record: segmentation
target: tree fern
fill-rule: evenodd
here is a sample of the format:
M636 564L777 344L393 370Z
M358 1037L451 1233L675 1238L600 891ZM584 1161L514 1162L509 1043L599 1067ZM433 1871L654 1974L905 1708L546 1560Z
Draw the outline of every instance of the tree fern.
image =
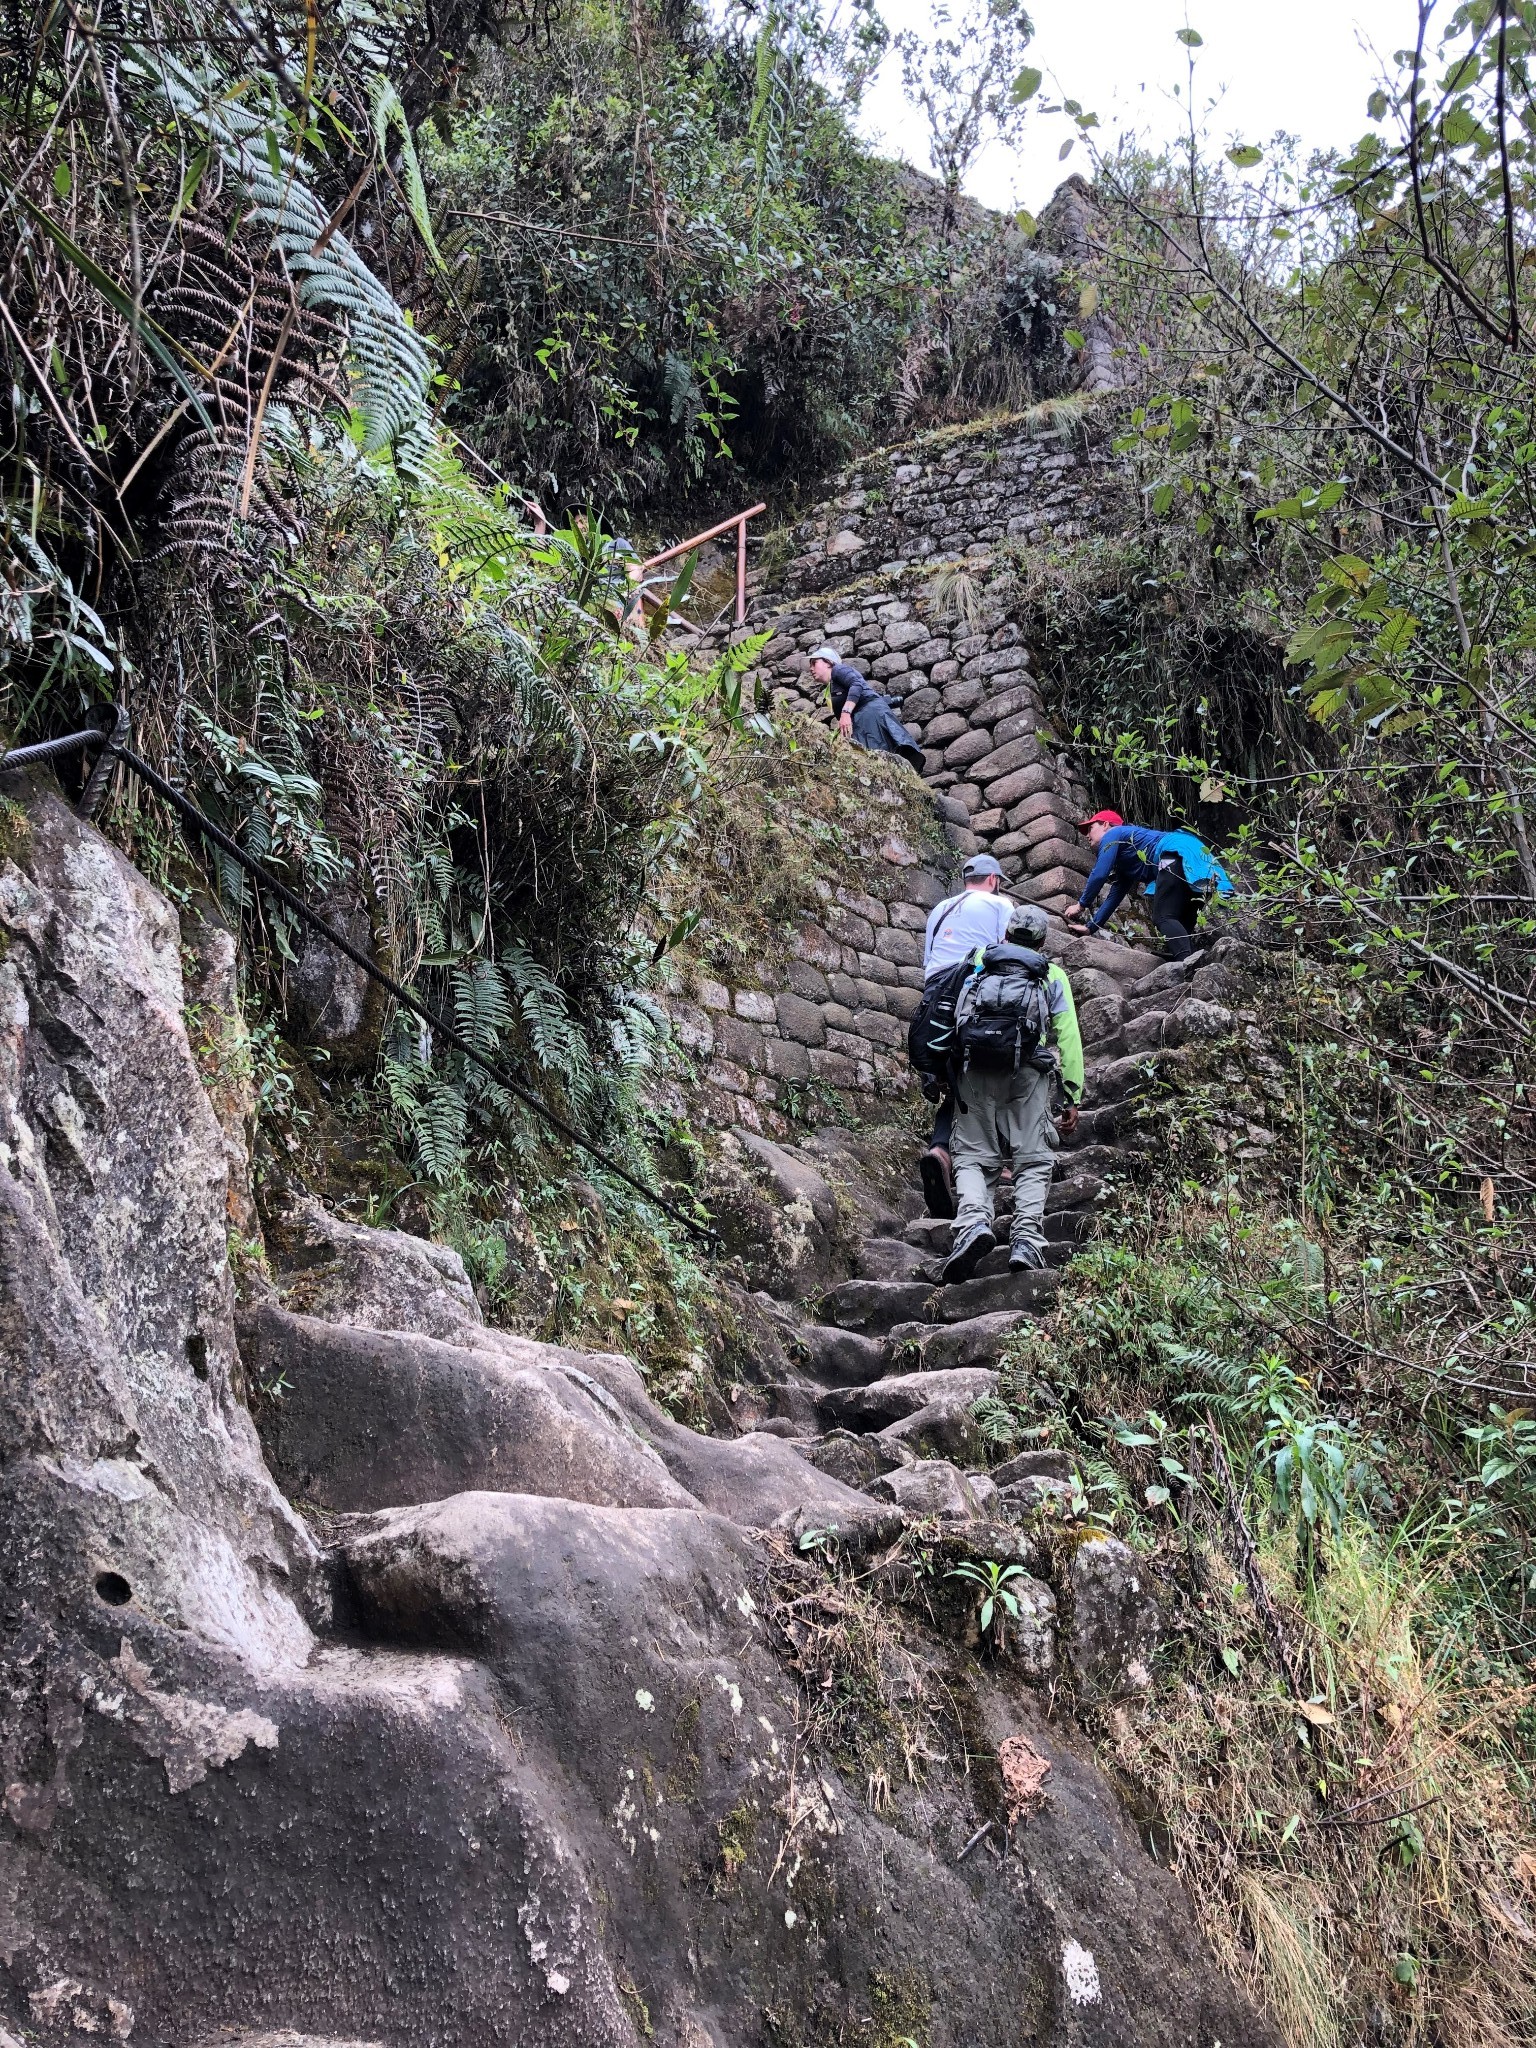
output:
M375 137L381 158L387 158L389 136L392 130L399 138L401 155L399 176L411 217L438 270L446 268L434 236L426 192L409 120L397 90L388 76L381 72L375 74L368 91Z
M393 448L403 467L423 459L430 428L428 398L433 370L432 358L393 297L338 230L309 187L302 158L280 141L285 119L274 106L264 112L233 96L234 89L210 74L200 76L168 56L143 67L159 82L175 114L205 133L226 174L245 196L250 216L270 229L303 306L326 309L344 316L355 373L364 453Z

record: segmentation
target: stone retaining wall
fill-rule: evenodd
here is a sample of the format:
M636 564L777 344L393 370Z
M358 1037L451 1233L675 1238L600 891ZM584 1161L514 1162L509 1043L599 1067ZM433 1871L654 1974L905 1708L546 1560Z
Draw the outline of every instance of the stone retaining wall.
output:
M1078 399L1044 404L1027 414L934 433L856 462L836 479L831 496L792 530L792 559L771 581L788 598L828 591L862 575L898 576L910 567L991 555L1001 544L1071 543L1096 531L1121 529L1131 516L1131 487L1120 464L1108 453L1099 418Z
M831 718L824 698L816 699L807 656L822 641L830 645L881 688L924 749L924 776L936 797L951 845L962 855L986 849L996 855L1016 893L1060 912L1079 892L1092 860L1077 826L1090 793L1074 780L1049 724L1018 623L1004 619L986 625L936 619L934 602L911 575L891 586L848 592L816 605L778 613L759 675L777 713Z
M866 856L864 888L856 892L824 890L825 910L799 927L795 956L784 963L762 962L752 983L731 987L683 961L667 1005L678 1037L698 1065L698 1087L689 1100L693 1114L712 1124L782 1136L790 1129L788 1110L798 1095L826 1112L825 1090L855 1097L899 1097L912 1085L905 1054L907 1024L916 1011L921 993L923 931L929 911L959 883L954 873L914 850L898 833L872 834L861 850Z
M904 1033L920 997L923 928L930 908L959 886L959 861L982 849L998 857L1012 894L1059 912L1078 894L1092 859L1077 827L1090 793L1074 780L1036 685L1022 628L989 597L975 622L950 614L933 571L945 560L981 571L1007 541L1068 543L1126 521L1127 488L1089 416L1074 405L936 434L869 458L842 475L835 495L794 530L794 558L754 596L748 630L773 630L750 684L779 717L831 718L807 670L810 650L825 641L880 687L925 749L924 773L953 858L923 861L899 836L870 835L866 890L828 901L824 917L801 928L796 958L738 989L698 976L668 1002L680 1036L700 1065L692 1112L716 1123L782 1136L795 1091L829 1086L853 1097L901 1094L910 1086ZM876 804L885 767L870 777Z

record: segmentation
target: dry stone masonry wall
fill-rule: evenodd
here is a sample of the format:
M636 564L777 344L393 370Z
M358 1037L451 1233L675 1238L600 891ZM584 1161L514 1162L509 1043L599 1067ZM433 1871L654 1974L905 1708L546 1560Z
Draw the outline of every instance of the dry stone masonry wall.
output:
M960 860L983 849L998 858L1013 894L1059 912L1079 893L1091 859L1077 827L1090 793L1073 779L1039 690L1022 626L992 603L973 620L959 613L955 583L936 574L943 565L979 576L1008 545L1069 544L1126 520L1124 475L1105 453L1093 418L1073 402L1010 421L940 432L862 461L839 477L833 496L794 529L788 566L761 579L748 630L772 632L751 683L780 716L831 717L809 673L809 653L825 641L887 695L919 742L950 859L922 858L901 835L878 830L880 801L896 802L880 771L871 775L867 875L859 893L825 891L826 911L800 928L795 957L782 966L764 963L751 986L731 987L704 975L676 993L669 1008L701 1072L692 1112L712 1123L783 1136L794 1091L832 1088L849 1095L899 1095L909 1084L903 1040L922 991L922 933L930 909L957 886Z
M827 717L825 702L814 699L807 655L824 640L878 685L924 748L924 775L936 794L952 846L962 855L986 849L996 856L1017 893L1058 911L1079 892L1090 861L1076 826L1087 797L1063 761L1036 683L1020 625L1007 619L989 626L935 620L933 600L913 578L898 586L843 596L815 607L780 613L764 655L764 677L777 710Z
M790 1129L785 1110L796 1099L826 1105L826 1092L891 1097L904 1093L910 1082L905 1056L906 1025L916 1011L922 986L923 931L928 914L952 884L947 869L914 849L899 832L876 830L883 777L873 773L863 890L850 892L823 885L824 910L800 924L793 958L759 964L753 982L733 987L703 972L689 975L667 1001L675 1029L698 1067L699 1087L691 1099L692 1113L717 1126L781 1137Z
M1005 544L1069 543L1125 524L1130 509L1126 474L1104 448L1097 421L1079 399L1048 402L1025 415L937 432L871 456L840 473L831 496L793 529L791 558L779 577L768 577L787 598L826 592L864 575L899 576L912 567L988 557Z

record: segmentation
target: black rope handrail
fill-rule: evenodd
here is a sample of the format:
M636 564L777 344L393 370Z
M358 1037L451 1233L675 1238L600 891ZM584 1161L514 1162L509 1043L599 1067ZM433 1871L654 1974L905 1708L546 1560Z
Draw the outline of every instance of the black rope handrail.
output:
M120 708L112 707L99 727L0 754L0 773L7 773L94 746L102 748L76 811L88 819L99 804L113 763L120 761L210 842L393 997L550 1126L712 1251L720 1247L719 1233L656 1192L554 1110L507 1069L478 1050L450 1021L415 997L249 853L126 744L127 718Z

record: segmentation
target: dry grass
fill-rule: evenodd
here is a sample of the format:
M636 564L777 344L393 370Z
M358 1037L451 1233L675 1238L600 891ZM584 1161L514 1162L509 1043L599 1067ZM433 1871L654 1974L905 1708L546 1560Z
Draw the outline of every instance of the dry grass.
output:
M1536 1944L1529 1877L1536 1869L1536 1827L1526 1774L1507 1740L1525 1696L1460 1682L1437 1618L1436 1567L1355 1527L1338 1546L1314 1596L1295 1585L1294 1552L1270 1543L1263 1562L1315 1672L1326 1674L1323 1725L1306 1721L1273 1681L1245 1600L1233 1598L1234 1562L1207 1540L1195 1546L1205 1629L1237 1650L1241 1669L1216 1681L1208 1660L1194 1653L1143 1703L1115 1711L1103 1741L1116 1767L1148 1792L1168 1823L1173 1862L1219 1955L1272 2016L1291 2048L1337 2048L1365 2037L1401 2048L1472 2048L1536 2040Z

